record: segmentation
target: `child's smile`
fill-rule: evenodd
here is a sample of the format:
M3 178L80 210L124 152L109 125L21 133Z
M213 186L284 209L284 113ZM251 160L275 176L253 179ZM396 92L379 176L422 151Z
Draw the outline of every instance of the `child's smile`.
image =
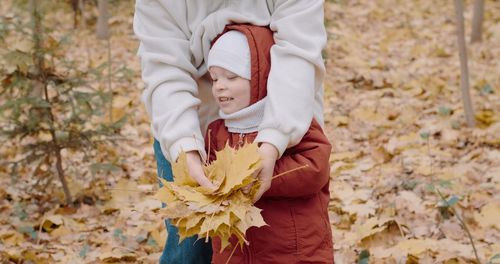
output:
M233 100L235 98L229 97L223 97L225 96L217 98L219 99L219 102L225 102Z
M237 75L236 74L221 67L213 66L208 70L213 81L212 86L212 93L221 111L226 114L230 114L238 111L250 105L250 81Z

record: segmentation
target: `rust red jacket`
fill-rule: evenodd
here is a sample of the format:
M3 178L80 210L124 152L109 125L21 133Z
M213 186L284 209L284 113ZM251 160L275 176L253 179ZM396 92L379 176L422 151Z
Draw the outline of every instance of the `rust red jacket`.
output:
M257 228L253 227L247 230L246 235L249 245L241 249L237 248L230 259L230 263L333 263L333 248L331 228L328 217L329 187L330 169L329 160L331 145L317 122L313 120L310 127L298 145L288 148L276 163L274 171L274 176L304 165L308 167L284 175L273 180L270 188L255 205L263 210L262 215L268 226ZM267 92L266 86L270 65L269 50L273 43L272 33L268 28L248 25L232 25L227 27L223 33L229 30L237 30L245 34L249 40L252 70L251 89L251 104L265 97ZM210 147L209 160L215 159L215 152L224 148L227 141L231 147L238 147L241 142L253 142L258 132L243 134L229 132L224 124L224 120L219 119L210 124L205 140ZM213 252L212 263L226 263L230 255L236 240L230 240L233 245L220 253L220 241L216 238L212 240Z

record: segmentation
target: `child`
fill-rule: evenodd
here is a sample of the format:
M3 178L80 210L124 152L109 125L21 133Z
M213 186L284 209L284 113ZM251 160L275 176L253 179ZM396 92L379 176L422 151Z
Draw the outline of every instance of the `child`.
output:
M277 161L274 170L275 175L306 165L308 167L285 174L272 180L270 189L254 205L263 210L262 215L268 226L247 229L246 237L250 245L235 249L229 263L333 263L333 248L330 224L328 219L329 185L329 158L331 146L317 121L313 119L309 129L297 145L289 147ZM274 42L272 32L266 27L239 24L227 26L222 34L215 41L209 53L207 65L213 82L212 93L220 109L219 114L221 118L211 123L205 139L210 161L215 159L215 152L225 147L226 143L233 147L238 147L254 141L265 110L267 90L267 79L270 67L270 49ZM215 237L212 241L213 252L212 263L226 263L233 251L236 240L231 239L231 245L221 252L220 240Z

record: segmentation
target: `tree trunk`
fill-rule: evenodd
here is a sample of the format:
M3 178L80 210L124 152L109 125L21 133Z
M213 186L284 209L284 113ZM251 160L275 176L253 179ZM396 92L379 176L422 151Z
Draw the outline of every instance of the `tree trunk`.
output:
M36 77L34 81L34 85L35 89L40 89L44 96L47 103L51 105L50 99L48 95L48 82L45 70L44 64L43 41L43 29L41 13L38 8L37 0L31 0L30 4L32 9L33 22L34 58L33 58L36 70ZM56 130L54 126L55 122L55 118L52 112L52 108L48 107L46 110L49 117L49 122L51 137L53 154L56 156L56 168L58 172L58 176L61 182L65 196L67 205L71 205L72 199L65 177L62 165L61 149L59 146L56 136ZM46 155L50 155L49 151Z
M77 0L78 2L78 8L80 16L79 26L80 24L81 26L82 31L86 32L87 28L87 24L86 17L85 18L86 13L84 11L84 5L83 0ZM87 62L88 68L92 68L92 59L91 51L89 45L89 40L88 38L84 38L83 42L84 42L85 49L87 54Z
M61 149L60 149L58 145L57 147L54 151L56 156L56 167L58 174L58 176L62 184L64 193L65 193L66 203L67 207L72 205L72 197L67 183L65 178L64 171L62 165ZM53 135L54 143L58 143L55 140L55 132Z
M482 36L483 26L482 26L484 18L484 0L475 0L474 5L474 11L472 25L471 37L471 41L472 43L477 42L481 42L482 40Z
M99 12L96 31L97 37L99 39L108 39L109 37L109 33L108 20L109 16L108 9L108 5L107 0L99 0L98 3L98 12Z
M464 105L464 111L466 120L469 127L475 127L474 113L469 91L469 76L466 45L464 29L463 4L463 0L454 0L456 13L457 36L461 69L461 82L460 82L462 97Z
M108 4L108 0L98 0L98 7L99 15L97 25L97 38L100 39L107 40L108 58L108 89L111 97L109 105L109 119L111 123L113 121L112 112L113 97L112 90L112 83L111 79L112 69L111 46L111 42L110 38L108 22L109 17Z
M33 57L32 55L33 62L37 71L34 75L38 76L34 78L33 88L30 93L31 96L42 97L44 92L43 87L43 83L40 82L43 77L44 71L44 56L42 50L42 38L43 34L42 30L41 15L37 1L38 0L31 0L30 3L33 29L32 33L33 45Z
M110 94L109 111L109 122L112 123L113 121L113 115L112 111L113 105L113 99L112 80L112 63L111 44L111 39L109 38L107 39L108 61L108 90Z
M74 25L73 26L75 30L78 26L79 22L79 16L81 16L82 15L80 7L81 1L82 0L71 0L71 4L73 12Z

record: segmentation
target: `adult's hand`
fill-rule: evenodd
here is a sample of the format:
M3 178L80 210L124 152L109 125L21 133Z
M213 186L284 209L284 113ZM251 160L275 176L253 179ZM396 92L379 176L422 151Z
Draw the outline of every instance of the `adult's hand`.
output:
M216 186L211 183L209 179L205 176L202 166L202 164L200 156L198 152L196 151L188 151L190 152L186 152L186 156L188 171L190 175L195 181L199 183L199 185L210 189L212 190L216 190Z
M275 164L278 157L278 150L273 144L263 142L259 148L258 151L261 157L261 167L260 171L257 176L261 181L259 191L258 189L253 199L254 203L258 201L262 196L271 186L274 169Z

